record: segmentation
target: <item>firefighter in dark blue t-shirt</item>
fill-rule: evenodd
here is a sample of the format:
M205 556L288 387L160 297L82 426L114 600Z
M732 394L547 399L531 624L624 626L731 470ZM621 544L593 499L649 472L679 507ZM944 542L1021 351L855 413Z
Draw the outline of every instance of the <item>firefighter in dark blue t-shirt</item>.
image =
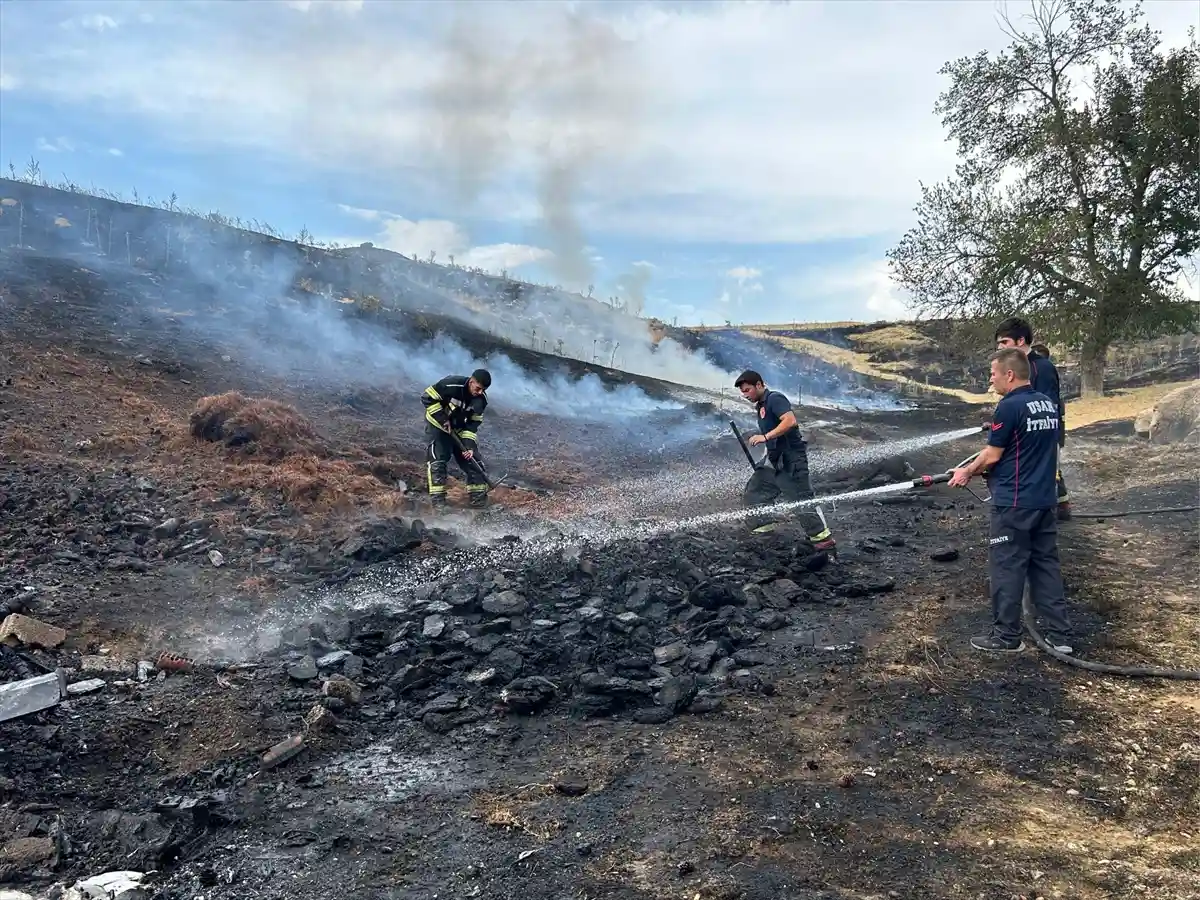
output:
M797 420L789 400L784 394L766 388L761 375L754 370L746 370L734 383L745 398L755 405L760 434L749 436L748 443L752 445L766 444L769 460L774 467L776 484L781 494L781 502L792 502L814 498L809 475L806 442L802 439ZM799 515L807 535L817 550L835 551L836 542L821 515L803 509Z
M1065 404L1061 397L1059 373L1051 360L1048 350L1044 345L1034 345L1032 328L1026 320L1014 317L1005 320L997 326L994 337L998 348L1015 347L1027 354L1031 369L1030 381L1034 390L1047 396L1058 407L1060 424L1058 442L1059 452L1065 445ZM1056 464L1056 485L1059 522L1070 520L1069 497L1059 460Z
M1030 366L1026 354L1020 348L1005 348L992 355L991 382L1000 398L994 413L987 445L970 464L954 470L950 485L964 488L974 476L985 470L992 503L989 546L989 576L993 618L991 634L970 639L973 647L984 651L1013 652L1023 649L1021 617L1023 592L1028 579L1031 601L1044 622L1047 641L1063 654L1072 652L1057 542L1057 496L1055 479L1060 419L1057 404L1030 385Z

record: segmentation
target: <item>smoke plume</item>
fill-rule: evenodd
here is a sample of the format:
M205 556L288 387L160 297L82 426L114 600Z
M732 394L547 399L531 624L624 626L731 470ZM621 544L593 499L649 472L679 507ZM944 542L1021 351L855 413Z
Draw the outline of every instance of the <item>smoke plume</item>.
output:
M487 7L472 6L469 21L464 11L451 27L443 45L443 63L426 96L437 153L451 169L460 201L470 205L510 163L520 173L524 171L536 187L545 239L555 257L547 263L561 283L582 290L592 279L593 267L588 255L579 206L582 192L601 161L633 146L646 85L638 83L635 57L611 25L574 8L538 7L546 18L536 21L537 35L526 35L506 46L504 25L488 20Z
M224 357L244 370L285 379L294 390L319 392L390 391L419 423L421 389L447 374L466 374L482 364L495 378L488 396L496 409L604 425L614 439L643 438L660 426L671 443L710 425L688 410L687 389L646 391L622 378L572 374L565 359L523 356L504 344L565 356L565 337L578 343L578 357L601 356L609 364L618 349L666 380L692 386L698 360L679 347L651 355L644 325L597 303L578 298L581 313L563 316L563 293L532 294L518 307L505 306L508 281L414 261L385 251L363 250L328 252L299 246L187 216L0 180L0 196L19 198L23 216L0 219L0 261L6 278L37 285L56 278L92 282L91 299L115 293L121 300L102 307L97 320L142 355L163 359L178 351ZM438 316L414 335L413 326L429 311ZM529 339L513 324L524 317L535 337ZM662 415L662 423L647 422L647 415Z

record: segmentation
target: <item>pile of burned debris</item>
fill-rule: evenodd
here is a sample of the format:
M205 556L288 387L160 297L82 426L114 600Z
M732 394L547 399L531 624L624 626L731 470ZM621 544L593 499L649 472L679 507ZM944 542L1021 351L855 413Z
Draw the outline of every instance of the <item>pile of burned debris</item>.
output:
M589 550L576 546L520 570L468 568L451 579L420 585L399 612L378 607L329 624L310 624L288 632L275 654L282 664L279 676L295 687L288 697L295 705L314 704L309 717L332 723L322 711L386 721L398 716L416 720L442 734L495 713L534 714L553 707L581 716L624 714L641 723L662 723L679 713L712 712L729 693L774 692L774 684L760 673L780 649L818 651L816 630L803 627L810 609L895 589L891 578L856 579L852 566L832 564L826 552L814 551L801 530L786 522L731 550L706 535L687 533Z

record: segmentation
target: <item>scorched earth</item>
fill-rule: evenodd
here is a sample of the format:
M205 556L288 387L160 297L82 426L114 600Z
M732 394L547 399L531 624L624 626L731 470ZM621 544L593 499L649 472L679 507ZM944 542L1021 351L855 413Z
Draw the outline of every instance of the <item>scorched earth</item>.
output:
M672 421L656 437L519 413L493 417L491 444L520 487L495 492L500 509L436 522L411 503L421 479L417 390L331 391L256 369L255 360L164 327L110 327L109 304L142 302L110 279L106 298L67 263L10 269L0 312L0 599L50 630L0 649L0 684L64 670L68 684L100 680L47 709L0 723L0 883L34 897L64 897L82 879L116 870L143 873L143 896L158 898L567 898L803 900L865 898L1195 898L1200 871L1200 697L1194 683L1110 678L1066 667L1034 651L996 660L970 651L966 639L987 624L985 510L968 494L940 489L825 507L840 545L836 559L814 552L790 517L757 515L599 542L571 534L600 505L615 524L647 511L619 503L622 483L685 485L699 466L703 488L663 489L657 520L733 508L748 469L715 410L685 452L657 452ZM1196 513L1072 521L1060 536L1071 607L1089 660L1200 667ZM1195 466L1178 448L1149 448L1127 428L1075 428L1066 467L1080 512L1195 504ZM905 414L802 410L829 423L811 432L819 494L846 488L857 477L838 462L851 447L978 423L979 410L949 403ZM907 455L917 471L941 471L977 448L973 438ZM251 436L229 447L229 429L198 437L216 408Z

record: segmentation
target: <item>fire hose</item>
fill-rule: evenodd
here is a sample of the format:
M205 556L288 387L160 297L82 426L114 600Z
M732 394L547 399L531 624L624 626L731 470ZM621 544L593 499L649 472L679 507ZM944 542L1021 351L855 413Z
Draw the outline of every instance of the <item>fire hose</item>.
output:
M1036 612L1026 583L1022 602L1023 624L1038 648L1059 662L1094 673L1132 677L1159 678L1170 680L1200 681L1200 671L1195 670L1117 665L1084 660L1073 655L1060 652L1048 643L1036 627ZM1103 513L1073 513L1073 518L1110 518L1128 515L1194 511L1200 507L1194 505L1181 507L1167 507L1143 510ZM911 481L914 488L926 487L950 482L952 470L936 475L923 475ZM967 464L975 456L971 456L957 467Z

